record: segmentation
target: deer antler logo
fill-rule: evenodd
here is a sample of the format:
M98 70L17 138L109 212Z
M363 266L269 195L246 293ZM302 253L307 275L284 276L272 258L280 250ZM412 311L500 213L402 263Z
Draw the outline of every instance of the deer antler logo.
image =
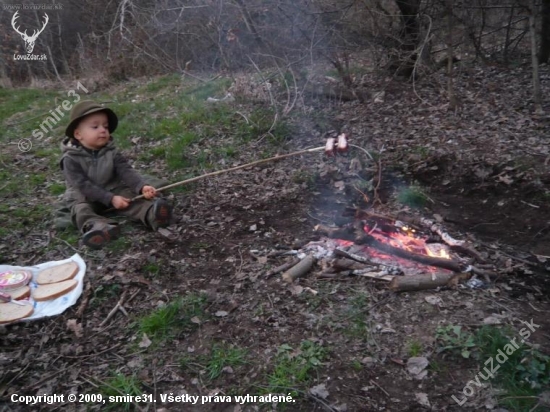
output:
M26 30L23 32L19 31L19 27L16 27L16 20L19 16L18 15L18 11L16 11L12 19L12 26L17 33L21 35L25 43L25 47L28 54L32 53L35 45L36 40L39 35L44 29L48 23L49 19L48 14L44 13L45 18L43 24L42 28L39 30L34 29L34 31L31 37L26 34Z

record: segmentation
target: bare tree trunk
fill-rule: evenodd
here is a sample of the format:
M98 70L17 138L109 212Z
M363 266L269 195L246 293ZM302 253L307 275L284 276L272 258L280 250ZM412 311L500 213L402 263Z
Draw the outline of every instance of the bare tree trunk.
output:
M396 0L396 3L401 13L401 18L403 25L401 36L401 49L405 54L405 60L399 63L399 73L407 76L411 76L413 72L416 60L418 57L415 50L418 45L420 33L420 25L418 19L418 14L420 6L420 0Z
M506 30L506 36L503 54L504 62L505 65L508 65L508 55L509 55L508 51L510 43L510 34L511 30L512 20L514 13L515 8L513 4L510 10L510 12L507 29Z
M448 32L447 63L448 87L449 109L452 110L456 110L457 106L457 101L454 93L453 80L453 49L452 36L453 24L452 20L453 10L453 0L447 0L448 26L447 28Z
M536 9L535 0L531 0L531 11L529 21L531 40L532 67L533 73L533 93L535 108L535 113L539 115L543 114L542 105L542 99L540 86L539 69L538 59L537 55L536 32L536 15L537 11Z
M540 63L547 63L550 58L550 0L542 0L542 6L541 15L542 19L541 26L541 42L540 46L538 59Z

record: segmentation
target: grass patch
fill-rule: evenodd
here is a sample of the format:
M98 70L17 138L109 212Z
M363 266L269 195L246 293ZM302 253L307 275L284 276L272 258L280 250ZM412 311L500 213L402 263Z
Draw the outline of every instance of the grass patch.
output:
M61 239L73 246L77 246L80 238L80 234L78 230L73 226L70 227L62 231L58 232L56 236L60 239Z
M422 191L420 187L416 186L409 186L411 187L401 189L397 194L397 198L398 202L404 205L414 208L421 208L425 206L428 200L428 196Z
M494 374L493 382L505 392L500 395L500 405L510 410L521 412L531 411L538 402L537 398L550 384L550 357L531 347L521 343L521 338L514 335L511 330L503 330L493 326L484 326L478 330L475 336L475 342L478 348L477 358L481 363L492 357L494 366L500 365L500 367ZM528 328L523 328L519 335L527 340L527 336L522 331L530 332ZM489 374L480 371L485 377ZM488 371L492 369L487 366Z
M150 81L140 92L143 93L157 93L162 90L169 87L172 88L176 87L180 84L182 79L180 74L173 74L172 75L168 75L156 78Z
M105 302L111 299L119 298L122 291L122 288L120 284L115 283L111 284L100 285L94 289L93 295L90 301L91 306L96 307L101 306Z
M0 121L3 123L12 116L19 113L24 114L27 112L39 107L44 107L45 104L50 103L51 105L50 109L55 109L54 100L57 93L52 91L37 89L17 89L15 92L11 89L0 88ZM10 120L8 124L13 126L26 127L28 131L29 124L33 126L31 130L36 128L43 119L32 119L32 121L22 123L27 117L27 116L22 116L16 120ZM50 114L45 112L44 117ZM28 117L34 117L30 114Z
M423 346L422 345L419 341L415 340L410 340L407 344L407 353L409 357L417 357L421 355L423 350Z
M155 262L150 262L146 264L142 267L142 269L143 271L148 273L154 276L159 274L161 269L161 268L159 264Z
M117 239L109 241L105 246L104 249L111 252L115 254L118 254L128 249L131 245L131 240L127 237L123 235Z
M347 325L343 332L346 336L363 340L368 340L369 335L369 331L366 319L365 309L367 308L369 300L368 295L362 292L359 292L352 296L349 302L345 315L345 322Z
M142 394L141 387L141 381L134 375L128 376L118 373L108 379L99 386L99 392L105 397L116 397L106 403L106 410L120 410L127 411L134 410L134 405L126 400L125 400L124 396L130 395L131 396L138 396Z
M275 364L271 373L268 377L268 386L265 393L290 393L294 397L298 395L297 389L302 388L311 382L316 371L327 356L327 350L317 343L307 340L303 340L299 348L295 350L288 344L284 344L279 347L275 360Z
M472 350L476 345L473 334L463 331L461 326L457 325L448 325L444 326L438 327L436 331L436 339L439 344L437 350L438 354L444 351L449 351L454 354L459 354L464 358L469 358Z
M225 368L229 368L234 369L246 363L246 350L235 346L224 344L222 345L216 345L211 349L210 354L197 357L188 355L180 358L180 367L185 370L191 370L202 374L209 383L221 376Z
M175 337L184 332L194 329L197 325L191 320L196 317L203 321L207 316L205 312L206 302L206 296L195 294L189 294L173 301L157 309L138 320L137 325L140 335L144 333L150 338L153 343L161 343L167 339Z
M49 193L53 195L60 195L64 193L66 189L65 184L61 183L53 182L55 183L51 183L48 188Z
M466 358L474 358L479 372L468 383L473 389L477 389L477 382L484 382L489 379L498 388L499 406L518 412L528 412L533 410L537 404L538 398L550 384L550 357L542 353L537 349L520 342L527 339L531 332L527 327L520 330L519 336L510 328L500 328L493 326L483 326L474 333L464 332L460 326L450 325L438 328L436 334L438 346L437 352L448 351ZM444 369L442 365L435 361L430 361L430 368L436 372Z

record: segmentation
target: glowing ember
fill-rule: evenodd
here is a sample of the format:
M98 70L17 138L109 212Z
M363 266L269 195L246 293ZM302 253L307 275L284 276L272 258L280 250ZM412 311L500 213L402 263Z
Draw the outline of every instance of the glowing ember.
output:
M405 225L387 226L380 227L376 224L373 227L365 225L363 229L367 233L379 241L412 253L420 254L445 259L451 259L446 245L438 243L426 243L425 239L418 235L415 230Z

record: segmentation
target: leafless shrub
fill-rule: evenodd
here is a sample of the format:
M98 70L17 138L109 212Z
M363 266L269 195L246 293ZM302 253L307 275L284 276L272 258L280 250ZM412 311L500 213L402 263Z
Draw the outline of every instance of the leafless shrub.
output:
M369 64L382 70L409 75L431 70L432 63L446 59L446 0L320 0L313 2L302 0L280 0L276 2L264 0L168 0L160 3L149 0L102 0L84 3L71 0L61 10L51 11L48 25L37 41L35 51L48 54L48 60L44 65L12 60L13 53L24 53L21 41L9 23L13 13L7 10L0 10L0 78L9 78L12 83L28 83L32 77L51 79L73 78L98 72L110 80L118 80L136 76L195 70L255 71L252 61L260 68L269 67L284 71L291 68L298 74L301 67L324 61L332 64L344 86L351 89L357 86L348 56L369 54ZM506 61L519 50L528 50L528 5L525 0L512 0L504 6L500 0L474 0L470 2L453 2L453 51L459 59L471 56L484 60ZM41 23L40 13L21 12L20 21L22 27L34 27Z

